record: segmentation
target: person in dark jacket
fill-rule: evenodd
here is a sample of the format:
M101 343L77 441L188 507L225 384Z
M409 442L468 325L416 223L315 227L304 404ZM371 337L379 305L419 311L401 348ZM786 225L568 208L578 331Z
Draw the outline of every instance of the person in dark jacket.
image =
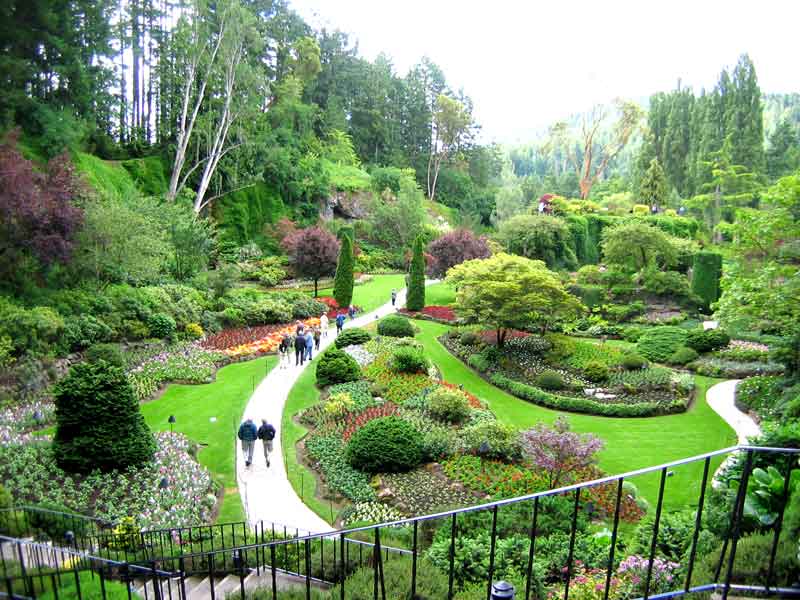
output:
M242 451L244 455L246 468L250 466L252 462L255 443L258 436L258 430L252 419L248 418L240 426L238 433L238 437L241 441Z
M337 336L343 329L344 324L346 320L346 318L345 313L341 312L343 313L338 314L336 318L336 326Z
M302 335L296 335L294 342L295 355L296 361L296 366L304 364L305 358L305 350L306 346L305 337Z
M319 352L321 340L321 331L319 327L315 327L313 330L313 334L315 351Z
M288 334L284 334L282 338L278 348L280 360L280 369L288 368L290 363L291 339Z
M395 306L396 305L397 295L397 291L394 289L392 289L391 292L391 300L392 306Z
M262 423L257 432L258 439L262 440L264 454L267 467L270 466L269 454L273 451L273 443L276 433L275 429L266 419L262 419Z

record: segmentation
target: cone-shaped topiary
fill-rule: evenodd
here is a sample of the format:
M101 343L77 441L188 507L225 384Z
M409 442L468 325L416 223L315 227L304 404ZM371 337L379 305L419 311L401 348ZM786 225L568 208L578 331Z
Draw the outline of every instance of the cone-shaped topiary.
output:
M413 253L409 271L407 300L406 304L407 310L416 311L422 310L425 306L425 262L423 254L424 249L424 245L421 235L414 240Z
M353 270L354 262L352 240L349 235L342 235L340 250L334 281L334 286L333 295L335 299L340 307L348 307L352 301L354 282L354 274Z
M719 299L720 295L720 281L722 274L722 256L714 252L703 251L699 252L694 255L691 291L702 300L706 308Z
M122 369L101 359L91 363L81 363L73 366L68 376L56 385L55 398L57 427L53 445L54 455L58 463L64 470L83 473L98 469L105 471L123 469L149 461L155 452L156 446L152 435L141 414L133 389Z

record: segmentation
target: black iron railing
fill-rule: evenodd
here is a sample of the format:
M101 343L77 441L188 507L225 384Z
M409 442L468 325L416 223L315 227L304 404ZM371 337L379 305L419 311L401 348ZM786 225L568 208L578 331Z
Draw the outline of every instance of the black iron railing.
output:
M457 592L460 575L456 562L456 546L461 524L485 513L487 540L485 550L488 563L485 580L486 598L491 598L497 563L499 518L504 510L524 509L527 520L517 526L527 532L526 556L518 557L523 568L516 598L540 598L533 569L537 559L539 524L549 498L568 498L570 510L564 518L569 544L557 595L568 600L576 571L576 537L580 512L586 508L583 501L597 486L610 486L615 492L607 516L611 538L604 570L602 598L613 598L612 582L619 559L617 543L626 481L648 474L657 477L657 492L652 518L641 596L644 600L676 597L698 592L719 592L724 600L732 592L800 598L800 588L776 577L776 557L783 528L784 509L789 496L792 471L798 467L799 449L738 446L677 461L534 494L414 518L320 534L283 531L263 525L249 532L227 536L233 546L208 548L172 547L151 541L174 536L176 529L152 532L149 555L121 560L81 551L27 543L17 539L0 538L0 547L15 547L16 561L3 555L2 579L5 583L5 597L34 598L39 591L53 588L64 571L95 573L101 583L110 580L122 582L131 594L138 588L155 599L187 600L186 583L189 578L203 579L213 597L243 597L255 584L266 588L267 597L279 598L287 582L304 587L306 598L311 599L313 588L327 588L331 598L350 598L350 574L371 571L373 598L419 597L420 572L432 568L426 556L434 528L448 546L445 564L438 567L446 581L440 597L451 598ZM768 530L772 538L769 553L765 553L763 574L750 581L734 581L737 551L742 534L749 481L754 469L768 457L781 468L785 482L777 516ZM697 510L681 580L672 582L671 590L653 590L660 529L670 491L686 493L666 485L671 475L683 468L702 469L702 478L690 504ZM712 571L698 575L697 564L709 487L714 475L713 468L724 455L739 454L738 472L729 476L739 483L728 514L722 546ZM401 589L387 589L386 564L408 570ZM70 557L69 563L42 559L49 552ZM227 581L228 587L217 595L217 584ZM385 539L401 539L387 548Z

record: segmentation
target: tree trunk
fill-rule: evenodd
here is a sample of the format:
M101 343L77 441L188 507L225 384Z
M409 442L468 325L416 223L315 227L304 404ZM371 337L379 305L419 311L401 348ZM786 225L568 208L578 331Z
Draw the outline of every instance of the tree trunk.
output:
M314 297L316 298L318 295L318 279L316 278L314 278Z

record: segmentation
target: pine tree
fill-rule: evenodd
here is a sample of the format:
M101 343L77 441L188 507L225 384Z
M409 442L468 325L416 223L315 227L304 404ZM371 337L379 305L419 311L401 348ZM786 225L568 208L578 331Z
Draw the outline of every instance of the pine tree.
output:
M667 179L658 159L653 158L650 163L649 167L642 180L640 188L640 197L642 202L648 205L655 205L660 206L664 204L669 193Z
M336 301L340 307L348 307L352 302L354 282L354 261L352 241L351 237L346 234L341 236L341 243L338 261L334 281L334 289L333 294Z
M766 172L773 180L790 173L800 165L800 135L788 119L783 119L777 126L769 138L769 147L766 153Z
M422 237L418 236L414 242L412 259L410 265L408 287L406 306L408 310L414 311L418 311L423 309L425 305L425 262L423 253L424 249L424 243Z
M53 443L53 451L59 466L68 471L84 473L97 469L108 471L143 464L151 459L155 451L155 443L152 435L142 416L133 389L122 368L115 366L103 360L92 363L80 363L72 367L68 376L57 384L55 394L57 428Z
M725 121L726 135L732 136L732 158L734 163L744 166L751 172L760 173L764 171L763 128L763 107L761 101L761 92L758 84L754 65L747 54L741 56L732 74L730 101L726 105Z

